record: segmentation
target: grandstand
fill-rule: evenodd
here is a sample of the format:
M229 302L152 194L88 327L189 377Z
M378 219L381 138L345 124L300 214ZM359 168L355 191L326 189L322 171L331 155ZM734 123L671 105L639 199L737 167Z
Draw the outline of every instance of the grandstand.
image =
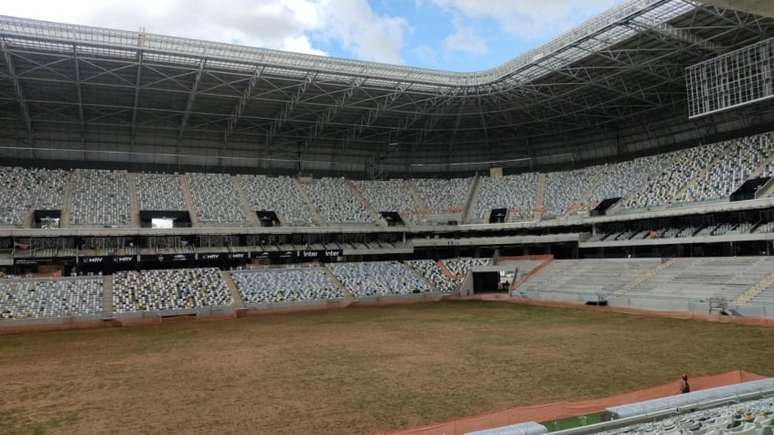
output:
M730 9L721 1L629 0L494 69L462 73L316 56L137 32L0 16L0 332L166 322L170 319L237 318L281 312L478 299L524 305L557 305L586 309L771 325L774 315L774 14L764 7ZM454 312L448 334L483 330L462 310ZM361 357L346 344L327 360L342 366ZM631 433L656 431L668 422L650 422ZM304 347L303 325L288 333ZM432 366L434 355L428 355L407 364ZM401 422L427 423L426 415Z

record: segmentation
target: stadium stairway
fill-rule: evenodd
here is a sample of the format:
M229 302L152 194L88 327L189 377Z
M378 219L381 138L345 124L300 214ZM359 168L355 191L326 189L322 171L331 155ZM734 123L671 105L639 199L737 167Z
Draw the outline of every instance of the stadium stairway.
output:
M405 181L407 189L411 196L415 205L415 209L412 211L413 213L412 217L414 221L420 221L426 215L431 213L421 196L418 190L414 179L410 179Z
M774 176L769 181L758 190L755 195L756 199L774 196Z
M251 209L247 196L243 188L241 182L238 181L234 183L238 193L241 208L247 219L247 223L251 226L260 226L257 215L255 211Z
M322 266L322 269L328 278L330 282L334 284L336 288L342 292L345 296L345 301L350 302L357 299L351 292L335 275L328 267Z
M538 174L537 182L537 186L535 199L535 203L533 207L533 220L537 221L541 220L545 209L544 207L545 201L545 174Z
M312 220L315 225L321 225L323 224L321 216L318 209L314 206L311 200L308 195L308 192L305 186L305 184L311 183L311 179L302 180L298 178L294 177L292 179L301 195L305 204L307 209L311 212Z
M765 170L768 165L774 163L774 152L767 158L762 160L760 163L752 173L752 174L748 179L762 176Z
M626 295L635 298L644 298L656 301L661 300L704 301L713 297L723 297L730 301L735 299L759 282L770 273L772 265L770 257L708 257L704 258L678 258L668 266L662 268L659 272L630 291Z
M530 270L520 278L513 281L510 288L511 292L518 289L521 285L535 275L541 272L545 268L552 263L555 259L553 255L547 255L545 256L539 256L540 263L535 267Z
M181 174L180 177L180 183L182 192L186 207L189 212L189 215L191 220L191 224L194 228L200 226L199 218L197 214L193 205L193 199L190 188L190 182L188 174Z
M735 303L738 305L744 305L749 303L758 296L765 290L770 287L774 286L774 272L768 275L761 280L736 298Z
M105 315L112 315L113 311L113 279L112 275L104 275L103 278L103 307Z
M470 223L478 223L474 221L476 221L479 217L471 215L475 212L475 206L479 200L480 194L480 176L475 175L471 184L470 192L467 199L464 209L463 214L463 223L469 224Z
M413 273L418 279L427 284L430 289L432 293L440 293L437 287L433 283L430 279L429 279L423 274L413 267L412 267L407 264L403 263L403 265Z
M139 206L139 198L137 190L137 174L133 173L127 173L127 182L129 197L129 212L130 226L136 227L140 227Z
M355 183L351 180L347 178L346 182L349 186L352 191L354 196L358 199L368 212L373 220L380 226L387 226L387 224L382 217L380 213L371 206Z
M71 218L72 202L72 196L73 186L72 173L65 174L64 183L64 194L60 225L62 227L66 227L70 225Z
M221 271L222 278L226 285L233 300L234 300L233 307L236 308L244 308L244 303L240 293L236 285L230 272L226 271Z
M662 262L654 268L649 270L644 270L642 274L626 285L612 294L616 296L621 296L625 295L656 276L663 270L670 267L675 263L676 259L673 258Z
M703 170L696 174L678 191L672 196L671 201L675 201L681 198L684 198L685 193L698 184L702 180L706 179L712 169L722 161L723 158L720 154L711 161L706 166Z

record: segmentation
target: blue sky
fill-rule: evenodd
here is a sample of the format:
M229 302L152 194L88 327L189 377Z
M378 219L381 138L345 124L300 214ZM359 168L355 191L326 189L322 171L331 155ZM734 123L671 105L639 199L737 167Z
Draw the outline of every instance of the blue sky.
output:
M474 71L496 66L548 40L611 7L621 4L623 0L279 0L121 0L105 1L83 0L28 0L1 2L0 14L72 23L136 30L142 27L149 32L341 57L458 71Z

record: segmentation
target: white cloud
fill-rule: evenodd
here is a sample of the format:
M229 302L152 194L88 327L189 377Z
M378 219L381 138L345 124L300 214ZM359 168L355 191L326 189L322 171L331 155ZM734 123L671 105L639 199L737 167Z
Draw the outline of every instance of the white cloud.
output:
M393 63L404 63L401 53L404 43L404 33L411 30L405 18L386 16L376 14L366 0L326 0L321 10L323 25L320 33L325 37L339 41L343 48L353 53L360 59Z
M445 38L444 43L444 47L447 52L460 52L475 55L485 54L489 49L486 40L475 31L472 27L465 25L459 20L455 19L453 23L454 28L454 32Z
M344 50L361 59L390 62L402 62L401 51L404 44L404 33L410 29L405 19L375 13L366 0L115 0L108 2L89 0L28 0L2 2L0 14L62 22L135 30L144 27L147 32L316 54L326 54L312 42L318 37L339 44Z
M536 0L430 0L439 7L470 19L486 19L493 20L500 24L503 30L515 36L525 39L534 39L556 35L560 32L567 30L577 23L578 17L591 15L588 11L598 12L621 2L621 0L550 0L546 1Z

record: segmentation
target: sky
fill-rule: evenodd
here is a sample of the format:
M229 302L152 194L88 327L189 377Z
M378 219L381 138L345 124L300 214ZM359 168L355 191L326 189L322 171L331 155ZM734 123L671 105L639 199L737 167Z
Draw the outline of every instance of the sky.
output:
M0 2L0 14L53 21L150 32L162 34L338 57L455 71L478 71L499 65L518 55L551 39L611 7L621 4L622 0L261 0L19 0Z

